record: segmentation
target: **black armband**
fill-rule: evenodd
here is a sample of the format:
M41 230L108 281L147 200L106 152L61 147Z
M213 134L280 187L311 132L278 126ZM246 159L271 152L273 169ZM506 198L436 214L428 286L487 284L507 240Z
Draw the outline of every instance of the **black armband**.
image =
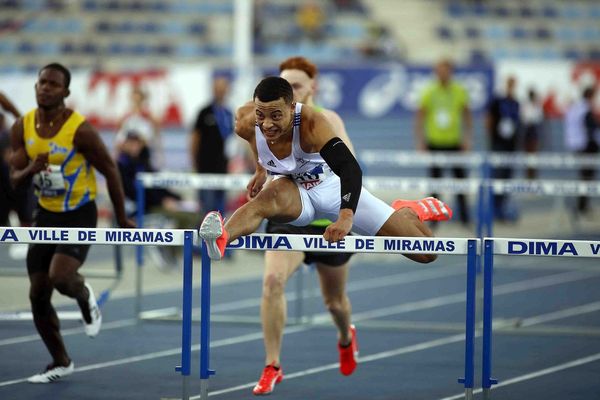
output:
M358 203L362 187L362 171L357 161L344 142L340 138L336 137L326 143L320 151L321 155L335 174L339 176L341 184L341 200L340 209L349 208L355 213Z

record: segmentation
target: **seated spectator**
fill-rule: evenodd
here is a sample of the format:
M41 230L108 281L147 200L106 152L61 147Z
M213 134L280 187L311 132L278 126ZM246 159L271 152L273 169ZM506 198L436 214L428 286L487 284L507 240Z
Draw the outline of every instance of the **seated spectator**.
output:
M139 172L156 172L150 163L149 154L145 151L146 147L146 143L142 136L136 131L131 130L127 133L124 140L120 146L120 153L117 159L117 163L122 180L125 194L128 199L135 202L137 198L137 193L135 184L136 174ZM145 213L153 212L157 210L174 212L178 211L179 207L180 196L168 190L159 188L146 189L145 196Z

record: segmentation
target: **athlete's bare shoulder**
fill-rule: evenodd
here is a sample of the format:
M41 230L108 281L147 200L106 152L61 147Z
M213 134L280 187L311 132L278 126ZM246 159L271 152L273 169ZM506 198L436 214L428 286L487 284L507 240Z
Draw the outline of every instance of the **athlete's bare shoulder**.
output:
M300 135L302 150L309 152L319 152L323 145L333 137L337 136L333 126L329 121L327 117L320 112L318 112L312 107L303 105L301 119Z
M254 102L249 101L237 109L235 119L235 130L236 134L246 140L250 140L254 136L256 120L255 115L255 109Z

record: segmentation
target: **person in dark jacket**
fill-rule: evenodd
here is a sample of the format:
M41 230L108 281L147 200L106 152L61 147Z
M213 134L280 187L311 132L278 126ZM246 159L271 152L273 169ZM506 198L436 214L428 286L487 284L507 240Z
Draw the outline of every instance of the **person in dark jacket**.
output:
M227 173L228 161L225 149L227 140L233 131L233 114L225 104L227 95L229 91L229 80L224 77L216 77L213 84L213 98L210 104L200 110L190 138L190 154L194 170L199 173L216 173L223 174ZM199 190L200 209L205 211L216 210L225 211L225 192L221 190Z

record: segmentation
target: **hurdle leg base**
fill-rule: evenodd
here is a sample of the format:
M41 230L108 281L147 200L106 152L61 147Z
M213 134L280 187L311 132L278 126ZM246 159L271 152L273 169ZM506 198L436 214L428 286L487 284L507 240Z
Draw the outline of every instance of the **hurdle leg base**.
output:
M465 400L473 400L473 389L471 388L466 388L465 391Z
M208 398L208 383L209 385L208 379L201 379L200 382L200 399L203 400L207 400Z

